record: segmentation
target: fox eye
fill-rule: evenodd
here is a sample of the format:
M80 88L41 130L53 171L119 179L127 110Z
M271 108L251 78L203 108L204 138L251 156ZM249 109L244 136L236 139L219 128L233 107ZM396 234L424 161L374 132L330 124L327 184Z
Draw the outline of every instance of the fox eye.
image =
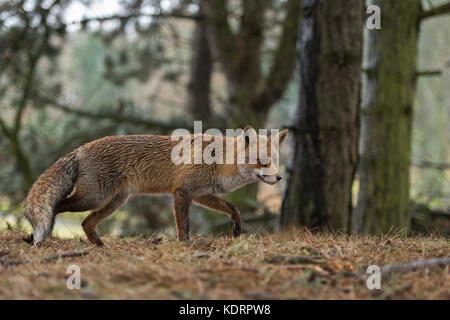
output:
M259 165L261 165L263 167L269 167L269 166L268 162L267 164L262 164L261 160L259 159L257 159L258 166Z

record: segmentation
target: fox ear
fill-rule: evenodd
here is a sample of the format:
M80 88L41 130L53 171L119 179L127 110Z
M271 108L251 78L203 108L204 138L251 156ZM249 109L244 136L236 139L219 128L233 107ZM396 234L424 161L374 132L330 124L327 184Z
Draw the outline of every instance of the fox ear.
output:
M243 132L249 131L247 130L253 129L254 131L254 128L249 124L248 124L244 127Z
M289 130L287 129L285 129L281 131L277 134L279 137L279 145L281 146L286 139L289 133Z
M255 130L250 124L247 124L243 130L242 132L242 136L244 136L245 146L246 150L249 147L250 143L250 139L249 135L250 135L257 132Z

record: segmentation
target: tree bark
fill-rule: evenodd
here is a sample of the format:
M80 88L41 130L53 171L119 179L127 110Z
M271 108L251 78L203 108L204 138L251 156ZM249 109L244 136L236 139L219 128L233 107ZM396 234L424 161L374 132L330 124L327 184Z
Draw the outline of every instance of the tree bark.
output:
M294 134L295 146L288 167L289 176L279 221L280 227L285 228L292 225L305 225L310 228L341 230L345 230L349 227L351 210L351 190L357 161L358 126L360 87L360 72L362 49L363 5L361 0L304 0L301 34L299 38L298 50L300 69L300 79L299 100L294 122Z
M365 52L366 56L362 108L359 175L360 187L358 202L353 221L353 227L356 233L385 233L392 229L410 228L409 174L411 154L411 138L413 114L413 103L415 92L415 78L419 19L421 11L421 0L404 0L400 1L380 0L369 0L368 4L378 5L382 12L382 21L381 30L367 31Z
M196 23L195 32L191 65L190 80L188 89L189 93L188 109L191 113L193 120L201 120L207 123L211 121L210 88L211 78L213 67L213 62L207 39L205 22L201 20ZM200 7L200 15L203 11L201 5Z

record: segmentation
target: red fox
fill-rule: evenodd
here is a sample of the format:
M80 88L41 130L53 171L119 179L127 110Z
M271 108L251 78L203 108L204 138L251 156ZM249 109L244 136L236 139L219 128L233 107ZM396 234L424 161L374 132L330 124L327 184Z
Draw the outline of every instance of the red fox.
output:
M241 220L239 210L230 203L218 196L253 182L261 181L271 184L277 183L281 178L274 163L278 158L277 152L271 152L271 140L275 138L264 135L257 135L258 148L263 145L267 145L268 162L264 163L258 158L255 164L223 163L175 164L172 158L172 151L178 142L173 140L171 136L147 135L130 135L105 137L83 145L61 158L38 178L31 188L25 202L26 210L24 214L33 227L33 233L26 238L27 242L38 244L51 234L56 214L63 212L80 212L93 210L81 224L89 242L102 247L103 243L96 231L96 226L125 203L131 194L169 193L173 195L173 206L178 240L183 241L189 239L189 209L192 202L229 215L234 222L233 235L239 236L241 229ZM247 126L241 135L236 137L222 137L199 135L203 140L216 140L224 144L236 144L251 127ZM288 135L287 129L278 133L275 137L281 145ZM248 151L248 139L245 137L245 147ZM201 148L205 148L204 141Z

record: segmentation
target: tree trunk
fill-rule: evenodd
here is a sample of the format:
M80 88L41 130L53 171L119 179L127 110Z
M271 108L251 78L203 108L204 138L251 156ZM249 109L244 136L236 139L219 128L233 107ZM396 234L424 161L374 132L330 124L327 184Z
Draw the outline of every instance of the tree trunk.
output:
M197 22L195 29L195 33L193 47L193 53L191 63L191 67L190 80L188 88L189 96L188 109L191 113L193 120L201 120L209 124L211 117L210 90L211 77L213 68L213 62L210 49L208 43L206 33L206 27L205 22L202 20ZM201 5L200 7L200 13L204 12Z
M351 211L351 192L353 179L357 164L358 118L360 87L360 72L362 48L363 6L361 0L342 0L336 1L314 0L304 0L302 27L299 39L300 86L298 107L294 121L294 132L295 146L288 167L288 180L280 218L280 227L284 228L295 224L305 225L310 228L330 228L334 230L345 230L349 227Z
M421 0L404 0L400 1L380 0L372 0L368 3L381 7L382 17L381 30L367 31L366 56L362 109L360 161L359 169L360 187L358 202L353 221L353 227L356 232L385 233L392 229L410 228L409 177L411 150L411 137L415 88L415 77L419 18L421 11Z

